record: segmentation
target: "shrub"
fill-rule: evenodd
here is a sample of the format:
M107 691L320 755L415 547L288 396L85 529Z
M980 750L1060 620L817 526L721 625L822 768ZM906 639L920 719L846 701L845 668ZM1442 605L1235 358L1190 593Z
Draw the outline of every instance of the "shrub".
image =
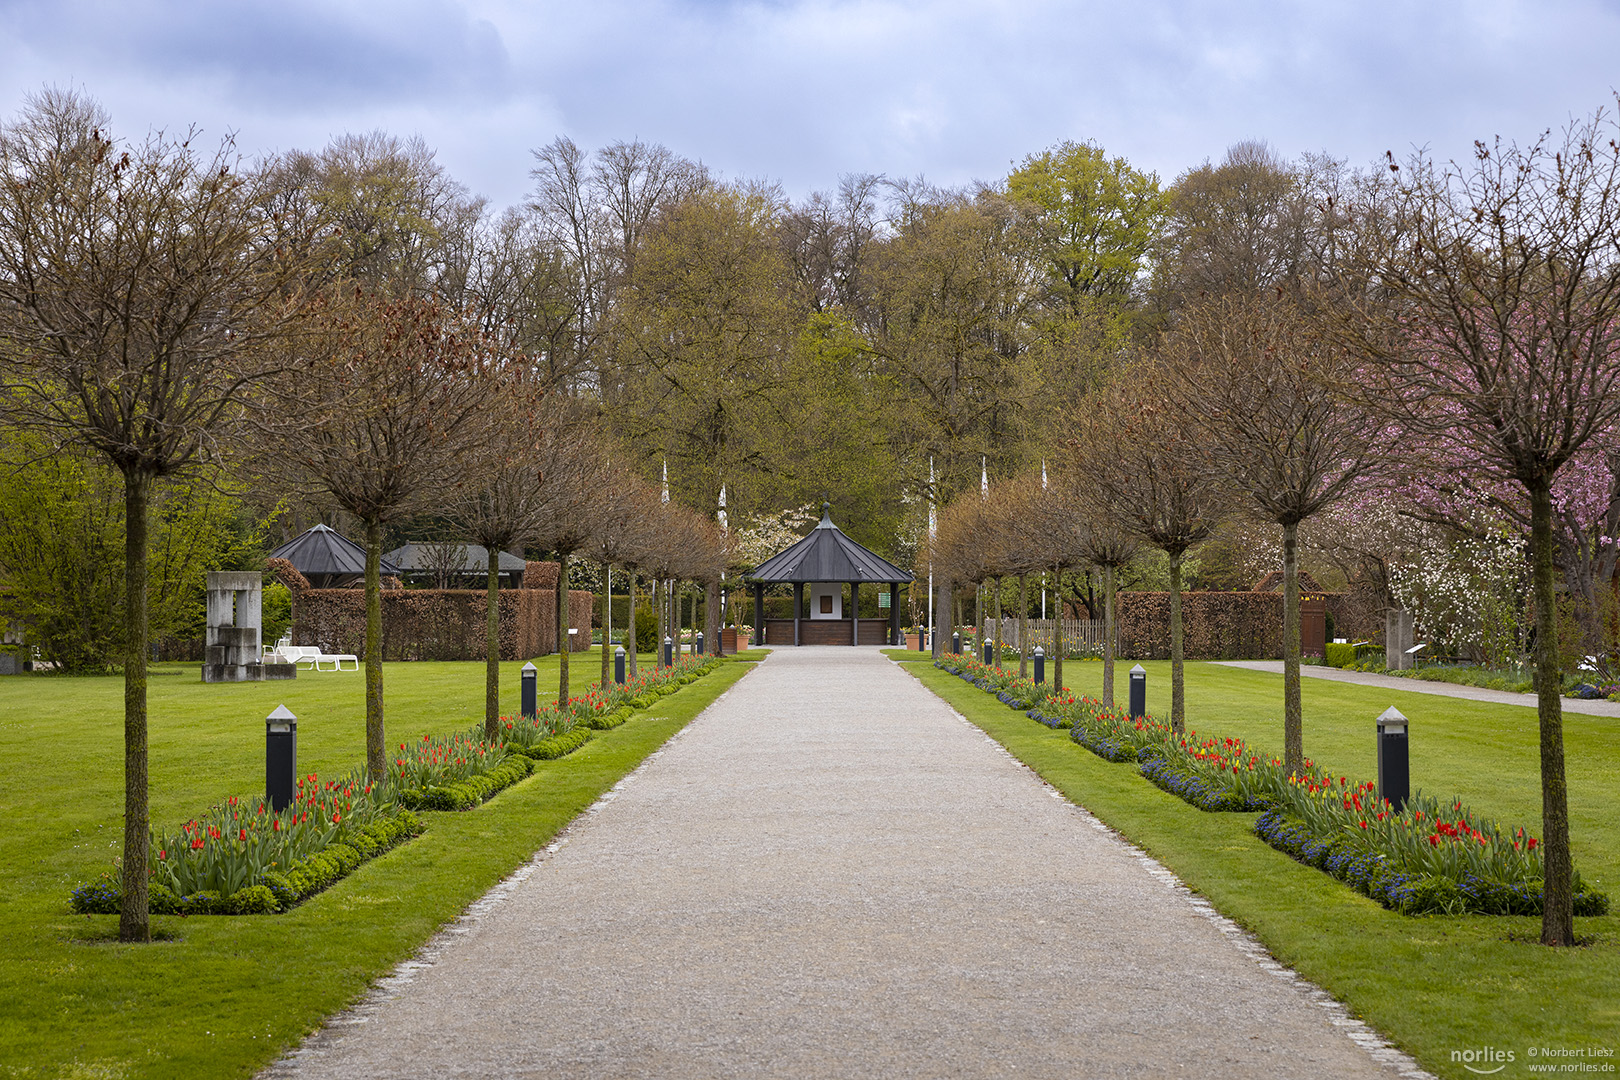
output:
M585 727L577 727L566 734L553 737L522 748L513 748L515 752L533 760L555 760L565 756L585 745L593 736L592 729Z
M1349 668L1356 662L1356 646L1346 643L1330 643L1325 645L1325 660L1328 666L1339 668Z

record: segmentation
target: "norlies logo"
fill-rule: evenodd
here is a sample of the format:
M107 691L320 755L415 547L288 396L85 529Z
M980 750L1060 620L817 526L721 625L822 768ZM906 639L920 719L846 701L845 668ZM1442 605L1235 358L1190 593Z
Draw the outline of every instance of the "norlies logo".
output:
M1462 1064L1465 1069L1476 1074L1489 1075L1500 1072L1516 1059L1513 1051L1487 1046L1479 1049L1451 1050L1451 1062Z

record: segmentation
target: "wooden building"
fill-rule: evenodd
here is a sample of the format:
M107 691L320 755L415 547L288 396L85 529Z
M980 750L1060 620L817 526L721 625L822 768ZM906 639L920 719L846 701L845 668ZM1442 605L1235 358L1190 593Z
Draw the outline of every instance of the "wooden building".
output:
M822 521L803 539L759 565L744 577L753 587L756 635L764 645L904 645L899 622L899 586L913 581L913 575L898 568L842 533L830 519L830 503L824 503ZM764 616L764 588L781 583L794 586L794 618L767 620ZM888 618L858 618L861 586L888 586Z

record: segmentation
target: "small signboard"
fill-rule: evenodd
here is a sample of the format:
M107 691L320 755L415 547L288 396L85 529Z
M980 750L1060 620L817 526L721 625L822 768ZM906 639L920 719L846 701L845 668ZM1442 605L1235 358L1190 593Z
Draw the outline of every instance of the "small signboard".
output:
M878 593L878 608L885 609L890 606L890 597L888 592L880 590Z

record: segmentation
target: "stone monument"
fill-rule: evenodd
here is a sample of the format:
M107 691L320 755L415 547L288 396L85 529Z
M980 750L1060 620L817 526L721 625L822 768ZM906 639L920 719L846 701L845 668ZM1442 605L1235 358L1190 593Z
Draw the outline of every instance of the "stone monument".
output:
M262 578L258 572L230 572L210 571L207 576L207 630L205 660L202 669L203 682L212 683L289 679L296 678L296 665L286 662L263 663L261 655Z

